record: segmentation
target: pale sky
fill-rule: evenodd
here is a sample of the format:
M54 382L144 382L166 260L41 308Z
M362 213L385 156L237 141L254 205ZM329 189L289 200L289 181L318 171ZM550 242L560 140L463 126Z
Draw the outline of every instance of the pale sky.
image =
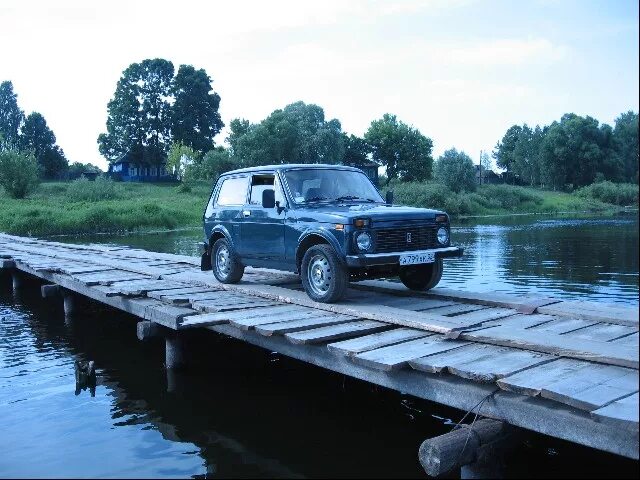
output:
M621 112L638 109L638 5L636 0L532 0L528 1L420 0L390 1L361 0L283 1L174 1L2 0L0 4L0 81L12 80L22 110L42 112L70 162L90 162L106 168L107 162L98 154L97 135L106 130L107 106L122 72L131 63L158 57L173 61L175 68L184 63L207 70L221 99L220 113L225 124L238 116L257 123L276 109L299 100L323 106L326 117L340 119L344 131L363 136L371 121L391 112L433 140L435 157L453 146L477 159L481 149L490 151L511 124L548 124L567 112L592 116L610 125ZM222 145L226 130L215 138Z

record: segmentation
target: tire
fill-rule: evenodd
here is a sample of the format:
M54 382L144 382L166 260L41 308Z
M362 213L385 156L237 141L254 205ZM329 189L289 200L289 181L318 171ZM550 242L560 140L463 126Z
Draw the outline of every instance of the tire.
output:
M306 251L302 259L301 270L302 283L306 292L311 299L318 302L327 303L332 303L338 301L345 296L348 285L348 272L346 268L340 260L333 247L326 244L319 244L311 247Z
M244 267L240 262L237 256L231 247L230 244L226 238L219 238L213 245L211 252L211 263L213 272L217 280L225 284L238 283L241 279L244 273Z
M435 263L403 267L400 267L399 274L400 279L405 286L410 289L416 291L426 291L435 287L441 279L443 271L443 263L442 259L436 259Z

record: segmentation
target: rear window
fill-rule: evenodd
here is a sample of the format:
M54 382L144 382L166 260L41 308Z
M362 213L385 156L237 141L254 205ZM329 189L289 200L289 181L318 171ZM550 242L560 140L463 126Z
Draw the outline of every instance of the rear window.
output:
M217 204L223 206L244 205L246 199L248 184L248 179L247 175L242 177L238 177L226 178L223 182L218 193Z

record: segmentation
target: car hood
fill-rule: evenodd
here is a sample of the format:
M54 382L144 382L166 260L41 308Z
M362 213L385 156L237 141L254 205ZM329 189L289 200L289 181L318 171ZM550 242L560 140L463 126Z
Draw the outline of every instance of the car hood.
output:
M443 214L446 212L431 209L392 205L370 204L318 204L311 206L306 206L298 210L298 215L300 219L307 218L310 220L333 223L349 223L357 218L367 218L371 219L373 223L400 221L417 221L430 222L435 221L436 214Z

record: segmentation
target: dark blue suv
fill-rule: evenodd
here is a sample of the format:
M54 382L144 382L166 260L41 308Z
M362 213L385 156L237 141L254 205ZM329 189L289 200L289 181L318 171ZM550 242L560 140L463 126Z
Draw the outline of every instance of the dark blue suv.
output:
M264 267L300 273L305 290L314 301L334 302L344 297L349 281L396 276L411 290L427 290L432 288L442 279L442 258L462 255L462 249L450 245L449 215L441 211L392 205L391 195L385 201L367 176L360 170L352 167L331 165L275 165L236 170L223 174L215 184L203 216L205 239L202 270L212 269L218 281L225 283L240 282L246 266Z

